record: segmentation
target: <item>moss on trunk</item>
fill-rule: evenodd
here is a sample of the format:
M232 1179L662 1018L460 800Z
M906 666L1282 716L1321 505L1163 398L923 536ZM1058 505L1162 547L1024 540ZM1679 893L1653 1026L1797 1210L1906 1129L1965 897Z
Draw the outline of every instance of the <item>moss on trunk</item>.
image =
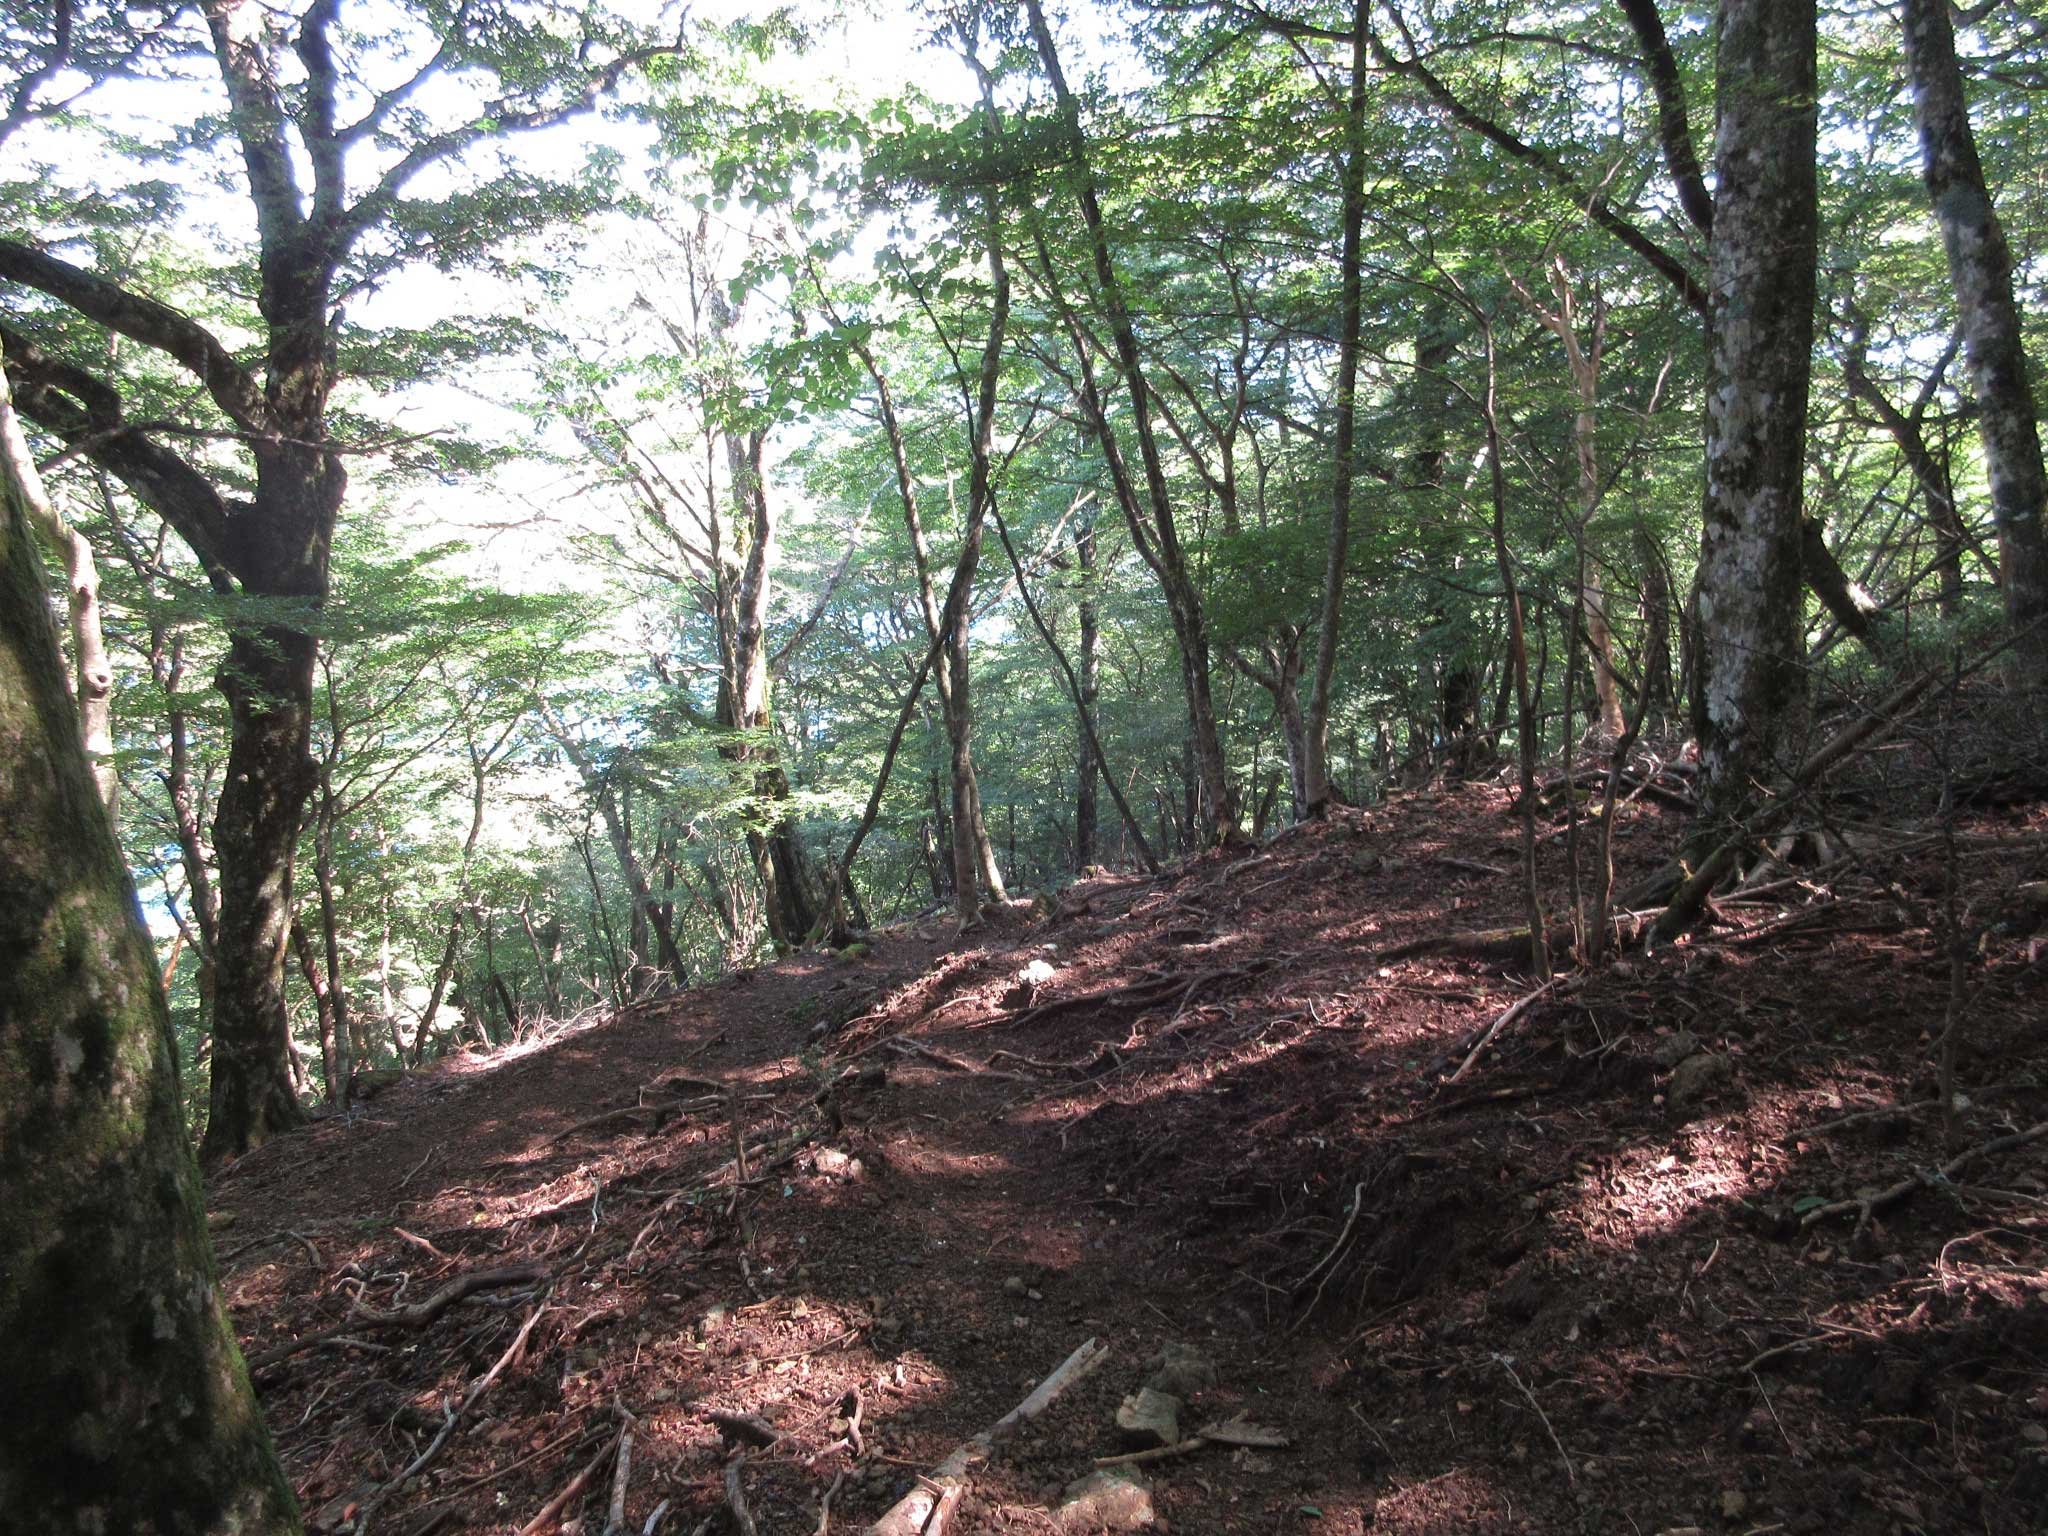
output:
M48 603L21 507L11 488L0 502L0 1191L0 1381L6 1382L7 1432L0 1436L0 1505L11 1528L54 1532L241 1533L296 1532L299 1520L218 1298L197 1170L180 1124L176 1061L166 1010L131 885L83 756Z

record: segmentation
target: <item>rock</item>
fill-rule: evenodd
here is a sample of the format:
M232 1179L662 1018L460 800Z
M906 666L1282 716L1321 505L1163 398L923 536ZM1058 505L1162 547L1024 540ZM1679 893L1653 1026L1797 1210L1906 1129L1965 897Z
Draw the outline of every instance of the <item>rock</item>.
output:
M860 1179L864 1172L864 1167L860 1160L836 1149L821 1146L813 1155L812 1164L818 1173L852 1180Z
M1723 1491L1720 1498L1720 1511L1723 1519L1733 1522L1743 1519L1747 1512L1748 1506L1746 1494L1739 1490L1732 1489Z
M1022 1276L1012 1275L1005 1278L1003 1288L1005 1294L1014 1297L1024 1297L1027 1293L1028 1287Z
M1151 1526L1157 1521L1149 1483L1136 1469L1119 1467L1101 1469L1066 1486L1059 1504L1050 1514L1055 1527L1064 1531L1129 1531Z
M1178 1414L1182 1404L1180 1397L1147 1386L1122 1401L1116 1416L1117 1427L1125 1443L1133 1449L1146 1449L1179 1443Z
M1691 1030L1680 1029L1658 1041L1650 1052L1651 1059L1659 1070L1670 1071L1701 1049L1701 1041Z
M1196 1350L1180 1344L1168 1344L1152 1362L1152 1371L1143 1384L1146 1388L1186 1401L1219 1384L1218 1372L1213 1362Z
M1724 1055L1704 1052L1686 1057L1675 1069L1666 1092L1666 1104L1675 1118L1693 1118L1702 1111L1707 1100L1734 1083L1733 1063Z
M2028 1443L2034 1445L2048 1445L2048 1427L2038 1423L2028 1423L2021 1429L2021 1436Z
M1000 998L1003 1006L1012 1008L1029 1007L1041 989L1057 978L1058 970L1043 958L1034 958L1017 973L1011 985Z

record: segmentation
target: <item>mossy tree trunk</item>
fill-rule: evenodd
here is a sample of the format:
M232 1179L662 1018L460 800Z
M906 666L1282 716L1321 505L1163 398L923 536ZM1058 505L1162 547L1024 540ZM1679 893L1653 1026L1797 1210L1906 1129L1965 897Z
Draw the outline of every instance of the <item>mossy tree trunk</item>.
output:
M180 1121L177 1068L169 1021L134 892L86 763L20 490L10 479L0 509L0 1189L0 1380L6 1383L8 1429L0 1438L0 1506L11 1529L153 1533L295 1533L300 1524L217 1294L197 1170Z

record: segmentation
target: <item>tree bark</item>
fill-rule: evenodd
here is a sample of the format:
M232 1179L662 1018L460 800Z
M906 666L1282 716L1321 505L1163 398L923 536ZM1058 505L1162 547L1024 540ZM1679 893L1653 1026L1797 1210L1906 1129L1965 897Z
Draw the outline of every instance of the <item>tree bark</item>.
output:
M1697 689L1706 817L1741 817L1777 770L1804 701L1801 655L1801 499L1811 362L1817 236L1816 107L1816 15L1813 0L1721 0L1717 58L1720 110L1715 156L1718 201L1713 222L1705 497L1699 583L1701 642Z
M1958 65L1948 0L1905 0L1902 12L1906 59L1920 134L1924 179L1941 232L1963 336L1963 356L1978 405L1979 427L2000 547L2007 617L2018 637L2015 649L2030 692L2048 687L2048 546L2041 527L2048 489L2020 317L2014 296L2012 254L1985 184Z
M1335 411L1332 510L1328 539L1321 608L1305 728L1301 733L1302 769L1297 814L1318 818L1327 814L1331 798L1328 774L1328 733L1332 687L1348 563L1348 548L1356 471L1357 386L1362 320L1362 237L1366 198L1366 115L1370 0L1357 0L1354 13L1351 64L1342 170L1342 226L1339 275L1340 305Z
M131 883L87 767L19 486L8 473L0 516L0 1022L0 1295L0 1381L6 1381L9 1421L0 1449L7 1522L26 1530L152 1531L197 1536L298 1531L299 1520L218 1298L199 1178L180 1120L178 1072L169 1019Z
M1096 529L1093 511L1088 512L1073 538L1079 578L1078 614L1079 634L1079 727L1075 808L1074 870L1077 874L1095 864L1098 823L1098 774L1108 773L1094 748L1099 732L1098 716L1100 615L1096 585Z
M101 799L112 819L117 808L118 781L113 760L112 710L113 669L106 650L100 614L100 581L91 545L64 517L46 491L15 409L4 374L0 369L0 455L6 459L6 472L21 498L34 532L65 567L69 623L74 655L73 692L80 719L81 740Z

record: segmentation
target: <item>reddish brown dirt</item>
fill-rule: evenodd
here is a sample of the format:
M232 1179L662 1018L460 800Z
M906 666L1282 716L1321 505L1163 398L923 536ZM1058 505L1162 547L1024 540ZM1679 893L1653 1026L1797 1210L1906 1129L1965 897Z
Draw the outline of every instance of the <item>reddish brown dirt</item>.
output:
M1154 881L1097 879L1066 893L1061 916L953 940L934 926L894 929L861 959L797 958L499 1058L457 1061L246 1159L215 1184L228 1297L252 1359L326 1328L345 1334L259 1370L265 1407L310 1517L333 1530L430 1444L442 1418L544 1305L527 1342L421 1475L375 1504L377 1532L518 1531L635 1414L629 1528L669 1500L668 1530L693 1531L722 1508L724 1452L705 1408L758 1414L785 1434L741 1472L762 1533L817 1531L820 1497L844 1471L831 1529L858 1530L1092 1334L1114 1357L979 1470L954 1528L1048 1530L1047 1501L1118 1446L1113 1413L1165 1343L1194 1345L1220 1369L1183 1427L1239 1411L1292 1437L1288 1450L1207 1449L1150 1466L1162 1527L1183 1532L2042 1532L2048 1516L2048 1138L1992 1153L1858 1221L1818 1208L1938 1169L1956 1153L2048 1119L2048 1012L2023 883L2048 875L2048 814L1978 811L1960 829L1965 916L1994 926L1968 964L1957 1079L1970 1098L1951 1145L1931 1112L1795 1133L1872 1105L1930 1098L1951 977L1929 923L1944 886L1939 839L1887 833L1820 889L1787 886L1679 948L1602 969L1530 1008L1458 1083L1445 1080L1527 982L1482 960L1379 958L1410 939L1515 922L1518 882L1442 861L1514 867L1517 827L1501 790L1475 785L1345 814L1248 856L1210 855ZM456 1274L532 1260L548 1281L477 1293L417 1329L368 1326L350 1309L418 1303ZM1672 846L1678 822L1639 801L1617 841L1625 879ZM1705 1100L1679 1114L1665 1101L1681 1030L1717 1061ZM753 1178L736 1191L728 1106L666 1083L680 1074L737 1088ZM859 1390L865 1455L853 1455L834 1415ZM602 1528L608 1476L563 1513ZM559 1132L644 1098L669 1112ZM1016 979L1033 959L1055 973L1033 990ZM836 1129L812 1102L831 1081Z

